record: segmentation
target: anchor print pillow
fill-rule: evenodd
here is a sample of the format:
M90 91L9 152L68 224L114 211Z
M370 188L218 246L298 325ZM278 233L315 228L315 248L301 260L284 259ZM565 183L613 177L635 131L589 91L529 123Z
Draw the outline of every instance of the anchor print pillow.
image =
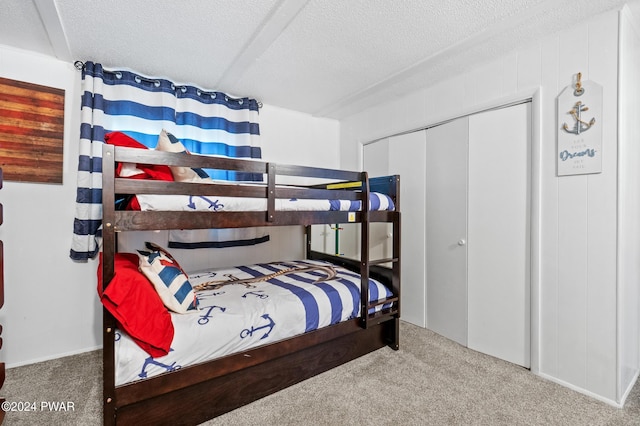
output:
M210 183L213 181L204 170L200 168L193 168L177 166L170 166L175 181L180 182ZM179 140L175 136L163 129L160 133L156 147L156 150L166 152L181 153L190 154Z
M147 242L146 247L149 251L138 251L139 255L139 269L152 283L165 306L172 311L178 313L186 313L192 310L197 310L198 302L194 291L191 284L188 279L186 274L175 259L163 248L153 243Z

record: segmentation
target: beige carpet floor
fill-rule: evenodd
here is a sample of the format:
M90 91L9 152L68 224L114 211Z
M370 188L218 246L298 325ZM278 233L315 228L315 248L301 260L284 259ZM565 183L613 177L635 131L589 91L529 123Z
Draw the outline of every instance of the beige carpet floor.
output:
M640 425L640 385L636 385L622 410L543 379L520 367L467 349L425 329L401 323L401 350L382 349L205 423L204 425L427 425ZM7 413L4 425L98 425L102 423L101 390L101 351L96 351L41 363L9 369L1 395L9 401L36 402L36 411ZM49 411L49 406L41 407L41 402L71 402L73 409Z

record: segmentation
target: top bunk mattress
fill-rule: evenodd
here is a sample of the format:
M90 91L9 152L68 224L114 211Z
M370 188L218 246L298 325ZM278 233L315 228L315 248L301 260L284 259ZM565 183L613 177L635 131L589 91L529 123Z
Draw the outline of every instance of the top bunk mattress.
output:
M131 203L129 208L133 210L150 211L188 211L243 212L266 211L268 207L266 198L215 196L189 195L166 195L140 194L135 197L135 201ZM275 211L362 211L361 200L319 199L305 199L292 198L288 199L275 199ZM386 194L372 192L369 198L369 211L393 211L395 207L393 200Z

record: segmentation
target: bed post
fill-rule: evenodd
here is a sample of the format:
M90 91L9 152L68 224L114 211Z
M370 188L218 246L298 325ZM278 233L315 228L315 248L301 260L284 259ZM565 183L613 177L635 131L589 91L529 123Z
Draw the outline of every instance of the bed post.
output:
M115 195L114 186L115 168L114 147L104 143L103 148L102 177L103 181L102 199L103 213L103 224L102 233L103 239L102 272L103 292L114 276L114 268L116 247L115 232ZM115 425L115 364L114 335L116 324L114 317L103 307L103 417L105 425Z
M369 198L370 196L369 181L367 172L362 172L362 206L361 211L362 215L361 226L361 257L360 264L361 286L361 290L360 294L361 298L361 321L363 329L368 327L369 309L369 291L370 245L370 215Z
M398 297L397 308L397 313L394 320L394 331L393 340L389 345L395 350L399 350L399 338L400 332L399 330L401 314L401 304L400 302L401 296L401 215L399 208L399 204L397 204L397 208L395 212L393 212L394 217L393 224L393 257L395 260L392 267L392 292ZM398 176L396 183L398 185L399 178ZM399 190L398 192L398 199L399 197Z

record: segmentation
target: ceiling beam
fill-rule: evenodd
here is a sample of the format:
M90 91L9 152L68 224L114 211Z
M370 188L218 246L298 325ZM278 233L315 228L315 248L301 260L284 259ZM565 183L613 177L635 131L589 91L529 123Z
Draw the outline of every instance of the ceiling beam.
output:
M32 0L37 10L44 27L47 34L54 53L57 58L64 61L71 61L73 60L56 5L54 0Z
M280 0L258 27L244 47L243 47L217 83L217 87L230 87L240 79L249 65L262 55L277 38L288 26L310 0Z

